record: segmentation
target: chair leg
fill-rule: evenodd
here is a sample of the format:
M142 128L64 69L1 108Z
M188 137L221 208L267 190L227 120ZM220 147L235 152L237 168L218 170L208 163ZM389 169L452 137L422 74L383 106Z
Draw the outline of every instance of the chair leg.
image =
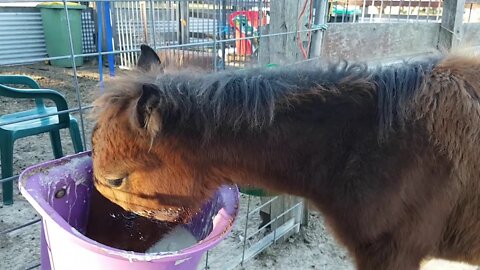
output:
M7 178L13 176L13 140L6 140L1 143L0 147L1 161L1 165L2 179ZM2 182L3 202L4 205L9 205L13 204L13 181Z
M69 130L72 141L74 148L75 153L83 152L84 150L83 146L80 132L78 124L76 120L72 119L70 122L70 126Z
M63 154L60 135L59 130L54 130L56 131L50 131L49 133L54 156L56 159L60 158L64 155Z

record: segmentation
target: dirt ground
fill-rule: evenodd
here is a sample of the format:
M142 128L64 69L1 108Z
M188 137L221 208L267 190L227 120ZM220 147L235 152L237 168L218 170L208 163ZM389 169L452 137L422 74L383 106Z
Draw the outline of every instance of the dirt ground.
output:
M277 243L236 269L342 269L349 270L354 268L349 257L344 249L340 247L325 228L321 215L316 212L311 212L309 218L309 225L301 228L300 233L291 237L286 241ZM0 270L24 270L39 264L39 222L21 229L6 233L2 232L40 218L37 214L19 193L16 187L14 204L10 206L0 206ZM70 108L77 108L79 103L75 89L73 73L71 69L56 68L48 65L39 64L13 67L0 67L0 74L26 74L37 80L43 88L55 89L65 95ZM45 135L41 135L18 140L15 145L14 156L14 167L15 173L19 173L27 167L53 158L49 137ZM80 92L80 101L82 106L89 105L99 93L96 87L98 80L98 73L94 65L87 65L78 69L78 77ZM220 254L223 249L243 242L244 224L236 223L231 234L212 253L210 269L223 269L215 266L215 254ZM438 260L432 260L423 266L422 270L473 270L477 267ZM32 105L31 101L0 98L0 115L25 109ZM64 154L72 154L73 150L70 137L67 131L62 131L62 139ZM87 145L90 149L90 136L93 124L91 120L83 116L83 123ZM259 222L259 216L251 217L250 227L255 229ZM241 210L245 208L246 197L242 196ZM81 120L80 113L73 113L77 120ZM250 244L258 238L248 239ZM259 201L253 202L258 205Z

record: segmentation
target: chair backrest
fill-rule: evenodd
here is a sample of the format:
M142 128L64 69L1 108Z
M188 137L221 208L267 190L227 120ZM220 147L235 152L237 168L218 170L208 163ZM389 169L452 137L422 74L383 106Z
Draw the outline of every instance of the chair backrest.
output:
M13 92L11 87L5 87L3 86L21 85L26 86L30 89L39 89L40 87L38 83L30 77L22 75L0 75L0 96L4 96L13 98L17 97L14 90ZM41 111L46 109L42 98L36 98L34 94L30 97L35 100L36 107Z
M54 102L58 112L63 112L58 114L59 123L66 124L70 122L70 114L66 111L68 111L68 106L67 102L65 98L62 94L55 90L47 89L40 88L38 84L32 79L27 76L17 75L0 75L0 91L0 96L3 96L11 98L26 99L35 99L38 110L41 113L46 112L46 108L43 102L44 99L50 100ZM5 85L8 84L21 84L26 85L29 89L23 89L15 88ZM5 84L1 84L2 83L7 83Z

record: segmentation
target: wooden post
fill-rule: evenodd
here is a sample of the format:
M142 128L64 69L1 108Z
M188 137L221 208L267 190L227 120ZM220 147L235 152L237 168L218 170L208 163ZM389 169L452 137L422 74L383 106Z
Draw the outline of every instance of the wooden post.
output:
M270 22L268 27L264 27L261 36L259 52L259 61L262 65L269 64L279 64L296 62L302 59L302 56L299 48L297 42L296 34L291 34L279 35L268 37L264 35L297 31L297 21L300 8L300 0L277 0L271 1L270 14Z
M297 21L301 10L303 1L299 0L276 0L270 2L270 24L261 28L262 32L260 35L259 48L259 61L260 65L264 66L268 64L279 64L279 65L297 62L304 59L297 42L297 35L293 33L287 34L280 33L299 31ZM271 224L271 230L274 231L290 219L294 218L296 223L304 224L304 214L305 208L300 206L284 215L283 213L303 199L293 196L287 195L280 195L277 199L263 207L260 211L270 216L270 220L277 218L279 219ZM277 240L282 240L286 239L296 231L292 231ZM260 202L265 203L273 197L262 197ZM270 34L282 34L273 36L264 36ZM301 36L306 35L303 32Z
M447 52L456 47L460 44L461 39L462 35L462 28L465 0L450 0L446 1L443 1L443 9L440 32L439 31L438 49L442 51Z

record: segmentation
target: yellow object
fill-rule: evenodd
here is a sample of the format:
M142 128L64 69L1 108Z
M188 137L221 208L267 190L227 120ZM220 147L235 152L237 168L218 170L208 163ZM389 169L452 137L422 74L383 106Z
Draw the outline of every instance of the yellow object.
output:
M46 3L38 4L43 6L54 5L63 5L63 2L44 2ZM70 5L78 6L81 4L77 3L67 2L67 6Z
M39 4L35 7L53 8L63 8L64 4L64 2L45 2L40 4ZM69 2L66 2L67 7L72 8L83 8L85 7L78 3Z

